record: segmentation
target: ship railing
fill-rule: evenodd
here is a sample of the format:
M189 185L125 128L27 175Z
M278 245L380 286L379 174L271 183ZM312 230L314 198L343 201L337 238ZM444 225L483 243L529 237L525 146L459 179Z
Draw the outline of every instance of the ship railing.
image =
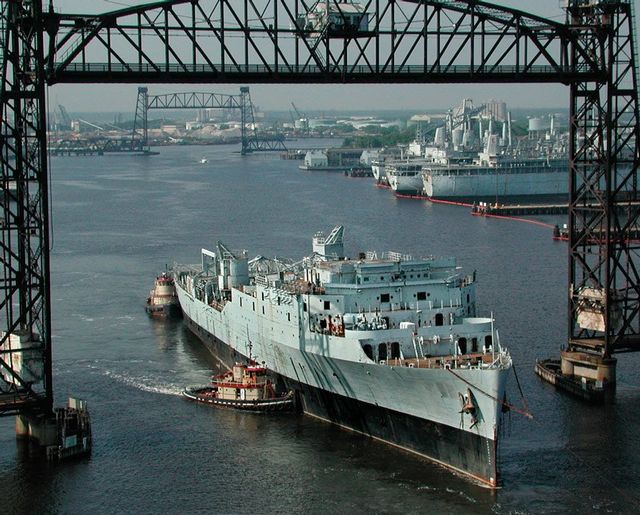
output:
M456 309L462 307L462 304L460 300L456 299L455 300L450 298L449 303L445 303L442 299L439 304L432 301L417 301L414 303L409 302L397 303L391 303L389 311L388 309L383 312L408 311L428 310L430 311L437 310L439 311L447 309ZM463 284L461 282L456 286ZM383 311L378 310L381 314Z
M382 366L391 366L415 368L442 369L475 369L479 370L504 368L510 362L507 354L502 353L497 356L490 352L483 353L477 353L461 355L445 355L410 358L394 358L383 360L379 360L377 363Z
M389 251L386 253L387 259L388 259L392 261L412 261L414 257L408 254L403 254L399 252L393 251Z
M324 287L313 285L315 284L302 281L295 281L297 282L285 283L280 287L290 295L305 294L317 295L324 294L326 291Z

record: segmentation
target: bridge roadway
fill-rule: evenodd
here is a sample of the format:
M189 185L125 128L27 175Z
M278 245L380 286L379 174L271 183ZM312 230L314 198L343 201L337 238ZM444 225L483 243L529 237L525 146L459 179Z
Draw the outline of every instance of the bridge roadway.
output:
M170 63L158 65L145 63L118 63L80 62L64 65L57 62L50 71L47 80L48 84L65 83L137 83L141 82L156 83L205 83L209 82L226 83L308 83L319 84L326 83L397 84L420 83L522 83L524 74L528 83L556 83L569 84L578 80L589 81L604 80L602 74L588 68L565 67L561 68L545 65L499 65L489 66L451 65L409 65L399 66L339 65L321 66L308 64L302 65L263 65L257 64L217 65L182 63Z

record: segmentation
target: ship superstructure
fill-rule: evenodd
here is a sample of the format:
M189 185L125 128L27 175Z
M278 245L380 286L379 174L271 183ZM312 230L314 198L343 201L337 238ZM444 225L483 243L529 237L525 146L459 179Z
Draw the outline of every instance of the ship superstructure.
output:
M203 249L199 266L176 266L174 271L180 303L187 323L218 359L230 366L251 351L255 360L268 368L295 393L305 412L419 454L493 486L497 485L497 438L507 374L512 364L508 353L501 345L492 318L476 315L475 274L461 275L454 258L415 258L395 252L380 254L369 252L352 259L344 258L343 228L339 225L327 236L319 232L313 238L313 255L295 263L259 257L249 261L246 251L235 252L218 242L216 253Z
M387 180L390 187L396 194L403 195L421 195L423 187L421 173L424 165L428 162L423 159L412 159L414 160L394 161L385 165L384 169Z

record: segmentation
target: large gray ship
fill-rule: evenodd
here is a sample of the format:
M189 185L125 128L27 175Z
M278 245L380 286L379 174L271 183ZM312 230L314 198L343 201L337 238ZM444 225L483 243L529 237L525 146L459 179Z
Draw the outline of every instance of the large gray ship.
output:
M423 187L425 195L434 199L459 200L487 200L492 201L509 197L544 197L566 201L568 197L568 182L567 177L568 163L567 159L557 158L552 159L540 158L505 158L492 161L480 161L468 164L427 165L422 168Z
M394 252L378 255L370 251L351 259L344 257L343 228L338 226L327 236L319 232L313 239L313 255L296 262L257 257L249 261L246 251L233 251L218 241L215 253L203 248L199 265L175 265L174 272L179 300L187 324L225 368L250 357L268 368L283 387L294 391L300 407L308 414L411 451L493 487L498 484L497 457L498 435L507 375L512 364L508 351L502 347L492 318L476 315L475 274L461 275L454 258L416 258Z

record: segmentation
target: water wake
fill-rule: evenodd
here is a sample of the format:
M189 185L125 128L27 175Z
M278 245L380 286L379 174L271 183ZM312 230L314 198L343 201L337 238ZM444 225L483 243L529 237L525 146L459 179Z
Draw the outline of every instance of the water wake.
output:
M152 378L147 376L137 377L125 373L121 373L109 370L105 370L101 373L107 377L127 386L146 392L167 395L180 396L184 388L182 385L178 385L174 383L163 383L156 378Z

